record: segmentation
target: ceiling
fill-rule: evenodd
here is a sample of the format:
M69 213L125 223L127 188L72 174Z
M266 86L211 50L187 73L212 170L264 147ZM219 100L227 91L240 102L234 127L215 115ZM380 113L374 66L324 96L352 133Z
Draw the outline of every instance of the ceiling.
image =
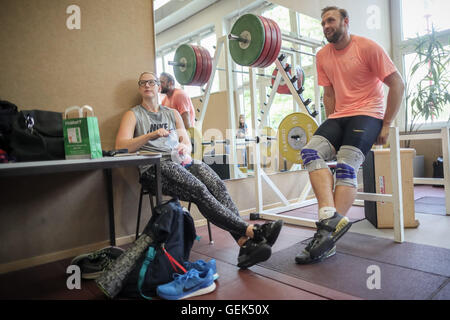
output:
M155 20L155 33L158 34L185 20L201 11L220 0L172 0L162 6L156 10L154 14Z

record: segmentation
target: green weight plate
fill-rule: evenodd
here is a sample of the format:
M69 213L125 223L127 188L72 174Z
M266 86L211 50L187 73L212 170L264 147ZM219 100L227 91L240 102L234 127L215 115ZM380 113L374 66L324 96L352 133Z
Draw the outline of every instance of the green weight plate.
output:
M235 40L229 40L229 51L234 62L243 66L249 66L256 62L263 50L265 42L265 29L263 24L259 17L253 14L245 14L236 21L231 30L231 34L247 39L250 42L245 43Z
M175 62L184 64L184 66L173 66L174 75L179 83L183 85L190 85L195 75L196 71L196 55L194 49L189 45L183 44L177 48L174 58Z

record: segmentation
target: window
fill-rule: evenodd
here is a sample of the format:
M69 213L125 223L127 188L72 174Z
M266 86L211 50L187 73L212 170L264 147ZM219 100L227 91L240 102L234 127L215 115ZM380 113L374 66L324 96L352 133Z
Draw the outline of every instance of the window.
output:
M153 3L154 10L156 10L163 6L169 2L171 1L169 0L154 0L154 5Z
M397 0L393 1L392 12L392 16L394 47L394 56L401 72L406 83L406 88L405 103L397 119L401 129L407 131L437 129L446 124L450 119L450 107L448 104L443 107L441 112L434 116L429 116L422 114L412 113L411 108L418 108L413 105L413 99L419 91L418 86L419 84L423 89L433 84L430 76L430 65L425 63L415 70L412 76L413 66L419 61L419 57L416 51L417 43L433 35L439 41L446 51L442 60L447 61L446 68L442 68L442 80L438 84L448 83L450 77L448 61L450 30L450 21L447 17L447 13L450 9L450 2L445 0ZM424 96L427 97L428 91L424 91ZM448 93L448 87L443 90Z
M450 20L448 17L450 10L450 1L446 0L402 0L401 3L402 31L402 40L424 35L430 31L432 24L436 30L450 29Z
M419 59L418 55L415 53L404 54L405 78L407 85L407 90L406 97L408 105L411 105L412 99L417 93L417 87L419 84L420 80L422 80L421 86L426 87L433 84L433 82L429 76L429 69L427 65L424 65L420 67L415 71L413 76L411 76L413 67ZM408 123L413 123L413 129L418 129L425 124L431 122L444 122L450 119L450 108L445 108L436 116L430 116L428 120L422 115L414 116L410 107L407 111L408 113L407 115ZM445 49L449 52L450 47L446 45ZM447 81L449 76L447 75Z

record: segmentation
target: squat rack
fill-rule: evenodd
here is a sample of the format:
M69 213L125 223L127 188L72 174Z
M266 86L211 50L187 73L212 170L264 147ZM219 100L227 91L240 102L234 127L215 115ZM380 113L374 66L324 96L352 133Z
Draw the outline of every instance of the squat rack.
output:
M317 199L305 200L311 189L311 184L307 184L302 192L298 202L291 204L261 168L259 147L254 147L254 153L256 212L253 217L269 220L276 220L280 219L288 223L311 227L315 227L315 220L284 215L278 213L287 211L317 203ZM394 213L394 240L399 243L404 241L403 209L400 160L399 129L391 126L389 139L391 148L390 158L393 189L392 194L382 194L358 192L356 196L356 200L375 201L380 201L393 203ZM205 90L205 96L201 99L202 105L198 126L200 130L205 116L210 96L211 89L221 52L225 48L225 64L227 97L229 109L229 120L232 134L228 138L230 145L230 178L236 178L238 173L236 153L236 139L234 135L236 131L232 66L232 62L228 53L228 46L227 35L218 39L213 62L212 73ZM276 58L275 63L278 71L269 100L268 104L261 108L263 117L267 116L276 91L283 78L302 112L309 113L286 71L282 61ZM258 118L256 106L256 69L249 67L249 77L253 133L254 137L248 140L259 143L259 132L261 125ZM267 210L263 210L262 183L263 179L282 202L284 206ZM313 61L315 84L315 95L316 107L320 105L320 93L318 89L318 83L316 66L316 59L314 56ZM319 124L322 113L318 112ZM313 53L317 52L314 46ZM304 46L309 44L301 42Z

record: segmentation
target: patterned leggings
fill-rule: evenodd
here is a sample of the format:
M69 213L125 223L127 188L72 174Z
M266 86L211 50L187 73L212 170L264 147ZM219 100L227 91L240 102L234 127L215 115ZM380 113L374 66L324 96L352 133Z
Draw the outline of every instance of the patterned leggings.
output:
M245 235L248 224L240 217L239 212L236 206L233 202L228 192L224 183L220 178L209 166L202 162L196 161L191 165L185 168L179 164L169 161L161 161L162 194L170 196L176 197L183 201L190 201L196 204L199 210L205 218L215 225L229 232L236 241L241 237ZM156 187L155 182L155 169L152 167L143 173L141 179L141 183L155 192Z

